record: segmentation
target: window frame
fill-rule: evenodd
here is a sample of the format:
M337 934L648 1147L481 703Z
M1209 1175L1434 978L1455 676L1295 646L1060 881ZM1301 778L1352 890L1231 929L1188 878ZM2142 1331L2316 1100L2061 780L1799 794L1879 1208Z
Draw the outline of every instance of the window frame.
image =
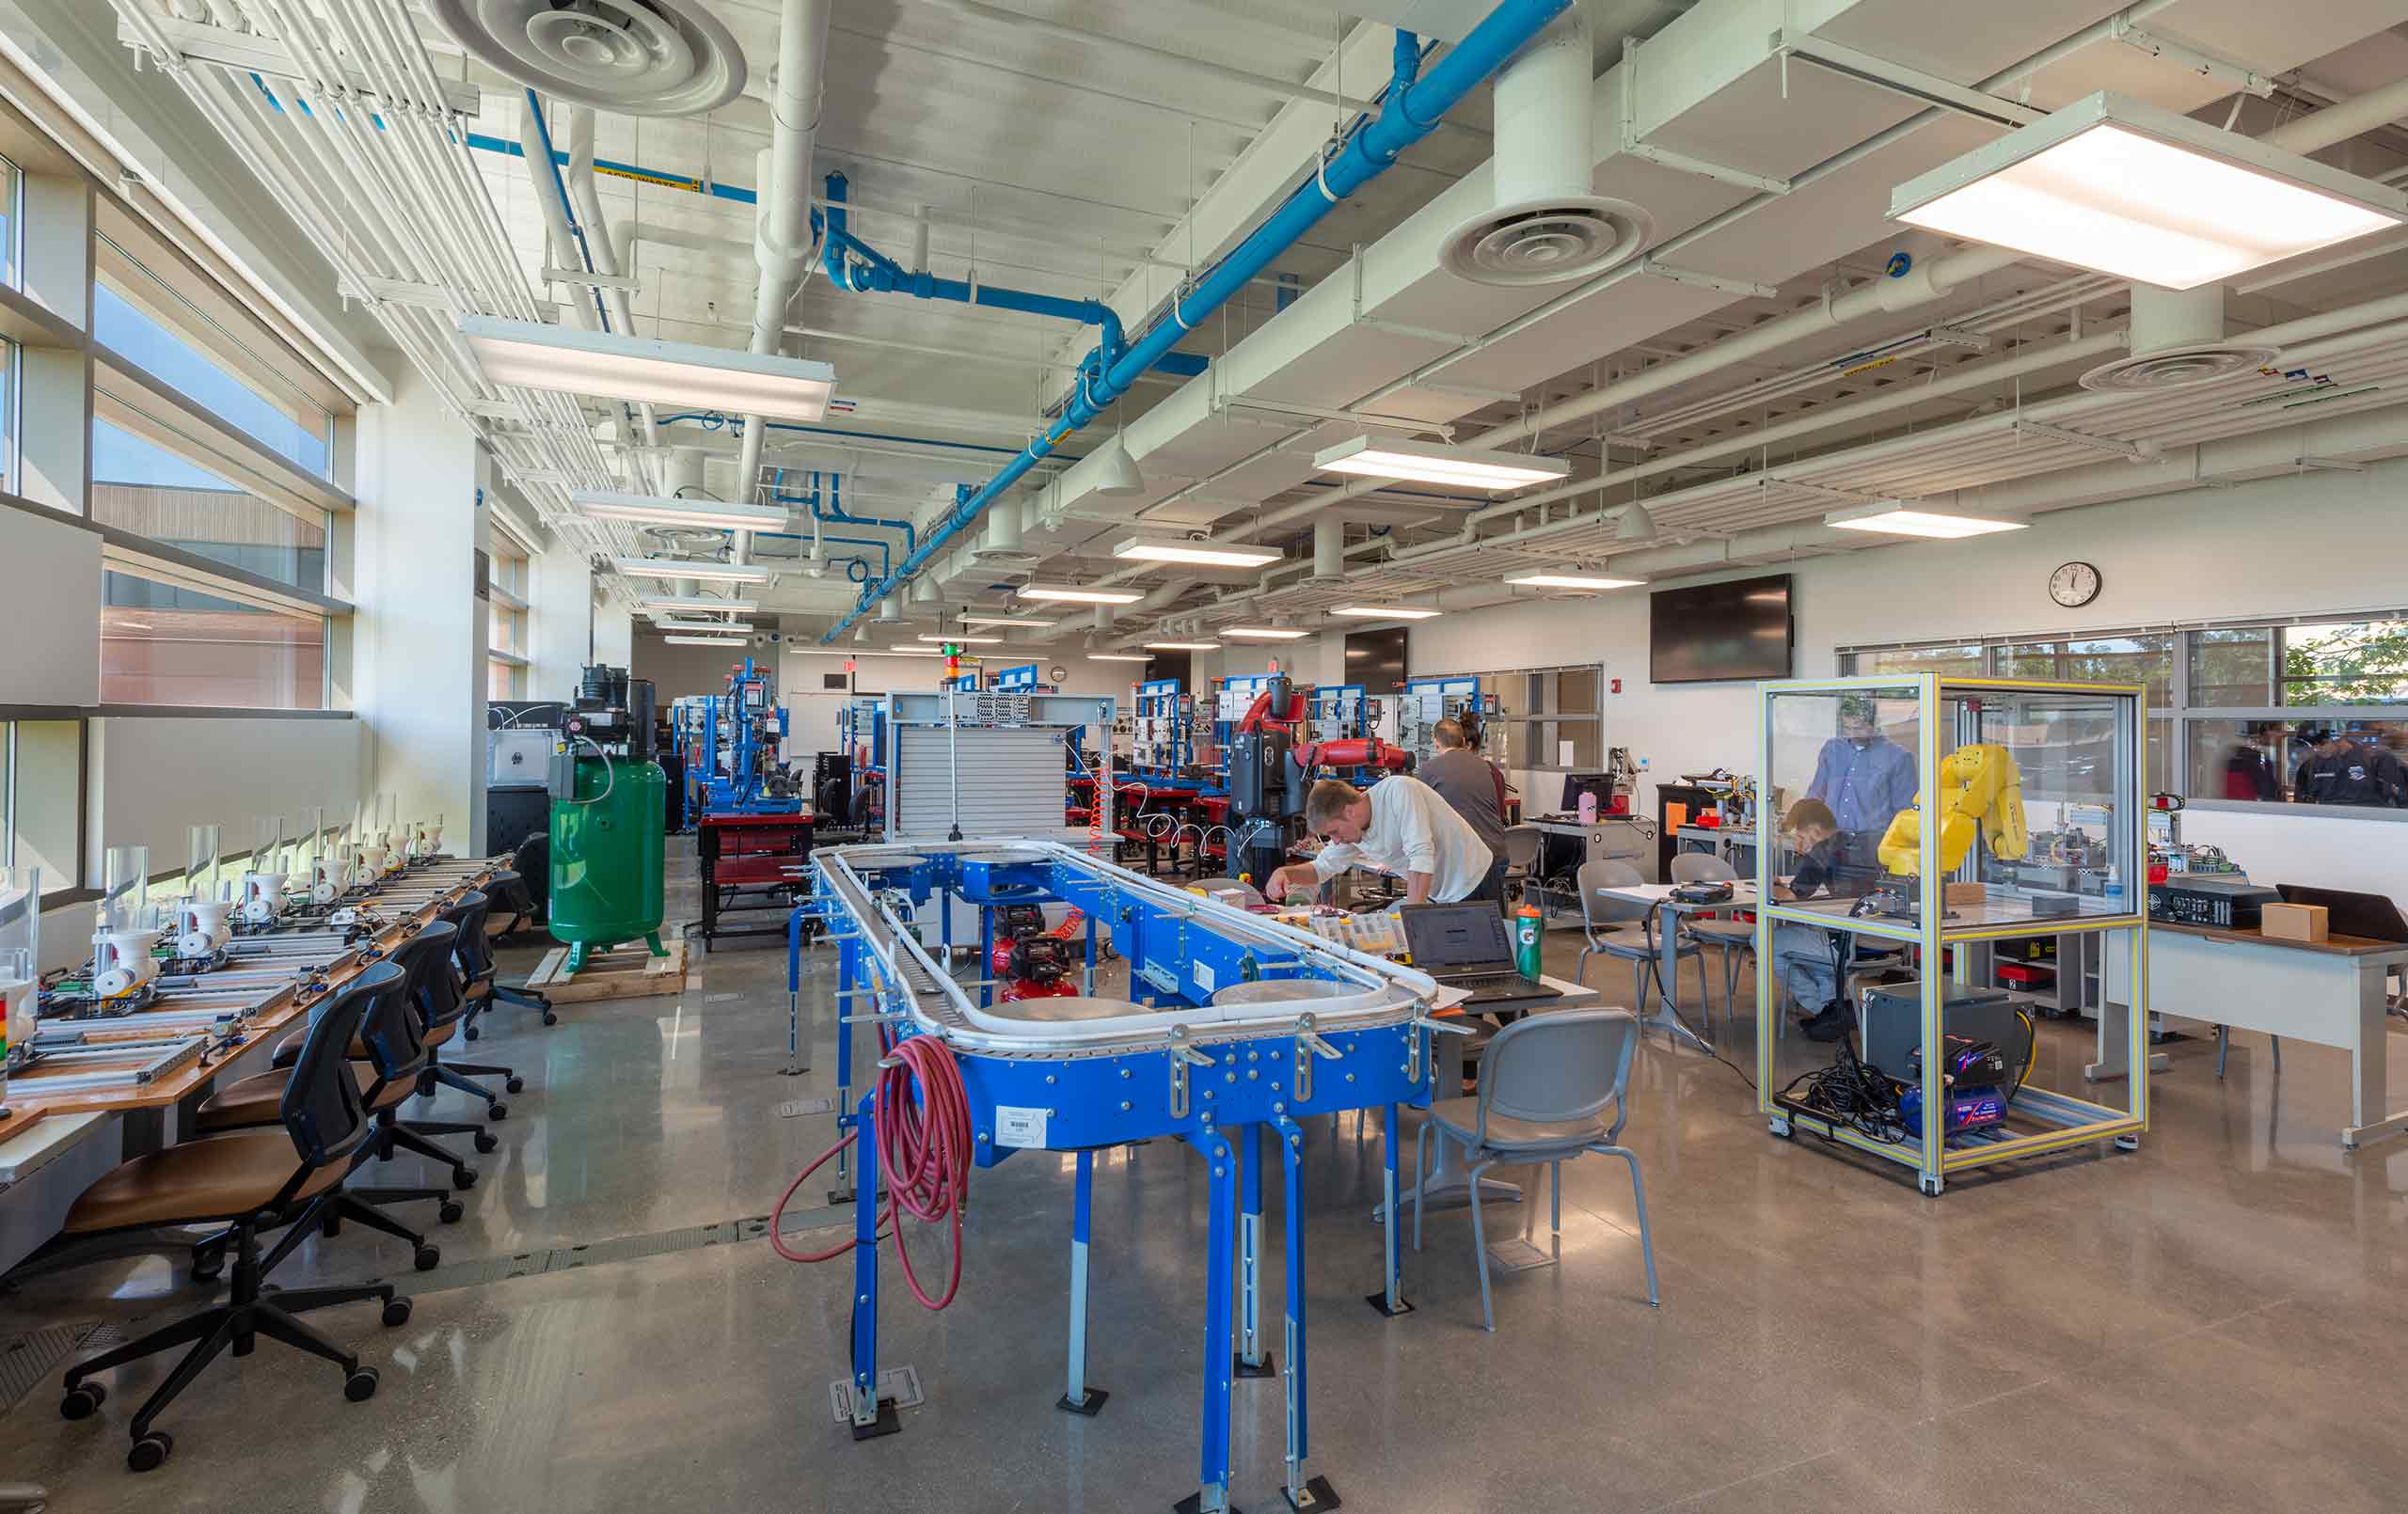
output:
M1528 666L1466 672L1412 672L1407 685L1460 678L1477 678L1481 697L1496 696L1498 711L1484 722L1487 729L1512 728L1501 765L1516 771L1538 773L1578 773L1601 770L1608 749L1603 726L1608 686L1603 661ZM1598 760L1592 766L1564 766L1555 760L1564 729L1578 726L1593 728ZM1559 710L1563 673L1585 674L1594 679L1591 711ZM1493 739L1483 743L1482 754L1497 760L1497 747ZM1535 686L1538 709L1526 708L1532 700Z
M1857 672L1860 658L1889 654L1982 648L1984 676L2013 677L2003 669L2006 648L2036 643L2163 637L2170 642L2169 704L2143 711L2149 724L2163 720L2164 791L2182 796L2186 809L2296 815L2304 817L2408 822L2408 809L2304 803L2292 798L2263 800L2194 796L2191 764L2194 725L2238 721L2285 724L2366 720L2408 723L2408 703L2348 703L2212 705L2191 703L2194 651L2204 634L2237 631L2278 632L2297 626L2380 621L2408 621L2408 608L2390 607L2072 629L2041 630L1984 637L1954 637L1834 647L1834 668L1843 677ZM2283 683L2278 663L2269 675L2270 688L2279 695ZM2270 646L2280 649L2279 634L2268 638Z

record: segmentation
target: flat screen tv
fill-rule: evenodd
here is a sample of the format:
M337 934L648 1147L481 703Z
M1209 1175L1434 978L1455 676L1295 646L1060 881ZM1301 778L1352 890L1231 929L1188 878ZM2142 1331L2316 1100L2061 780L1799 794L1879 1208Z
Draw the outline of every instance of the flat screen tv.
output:
M1777 575L1654 592L1651 597L1651 680L1658 684L1788 678L1793 672L1792 576Z
M1383 630L1347 633L1344 639L1345 682L1361 685L1369 695L1387 694L1402 691L1405 680L1407 647L1407 627L1398 626Z

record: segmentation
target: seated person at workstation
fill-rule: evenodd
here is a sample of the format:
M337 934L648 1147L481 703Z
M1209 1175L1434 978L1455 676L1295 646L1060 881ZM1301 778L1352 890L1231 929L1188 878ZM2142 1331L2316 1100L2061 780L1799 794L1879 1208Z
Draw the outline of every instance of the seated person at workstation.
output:
M1355 866L1402 878L1406 886L1405 905L1498 899L1500 881L1490 852L1471 828L1432 787L1412 777L1395 774L1364 792L1338 779L1317 781L1307 798L1306 828L1326 844L1310 862L1286 865L1272 873L1267 892L1275 899L1312 891L1339 873Z
M1840 954L1847 950L1848 934L1787 921L1778 923L1773 934L1776 973L1795 1001L1814 1011L1801 1024L1809 1039L1835 1041L1846 1033L1846 1004L1840 994ZM1799 865L1785 886L1776 886L1774 897L1785 903L1840 893L1846 872L1841 863L1842 831L1830 806L1816 798L1802 798L1786 810L1782 821L1799 858Z

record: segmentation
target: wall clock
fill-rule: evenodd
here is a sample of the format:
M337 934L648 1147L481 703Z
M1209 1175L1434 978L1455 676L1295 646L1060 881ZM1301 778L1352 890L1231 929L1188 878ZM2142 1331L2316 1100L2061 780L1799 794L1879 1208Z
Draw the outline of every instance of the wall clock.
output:
M2060 565L2049 578L2049 594L2057 605L2069 608L2084 606L2096 599L2102 588L2102 579L2099 569L2088 561L2072 560Z

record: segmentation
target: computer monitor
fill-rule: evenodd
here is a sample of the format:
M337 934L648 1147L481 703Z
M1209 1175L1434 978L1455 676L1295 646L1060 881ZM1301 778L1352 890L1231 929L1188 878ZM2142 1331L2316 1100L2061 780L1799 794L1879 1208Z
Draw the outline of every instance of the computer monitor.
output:
M1613 781L1608 773L1576 773L1565 775L1560 808L1565 812L1576 811L1580 796L1585 793L1594 794L1597 811L1601 813L1608 811L1613 794Z

